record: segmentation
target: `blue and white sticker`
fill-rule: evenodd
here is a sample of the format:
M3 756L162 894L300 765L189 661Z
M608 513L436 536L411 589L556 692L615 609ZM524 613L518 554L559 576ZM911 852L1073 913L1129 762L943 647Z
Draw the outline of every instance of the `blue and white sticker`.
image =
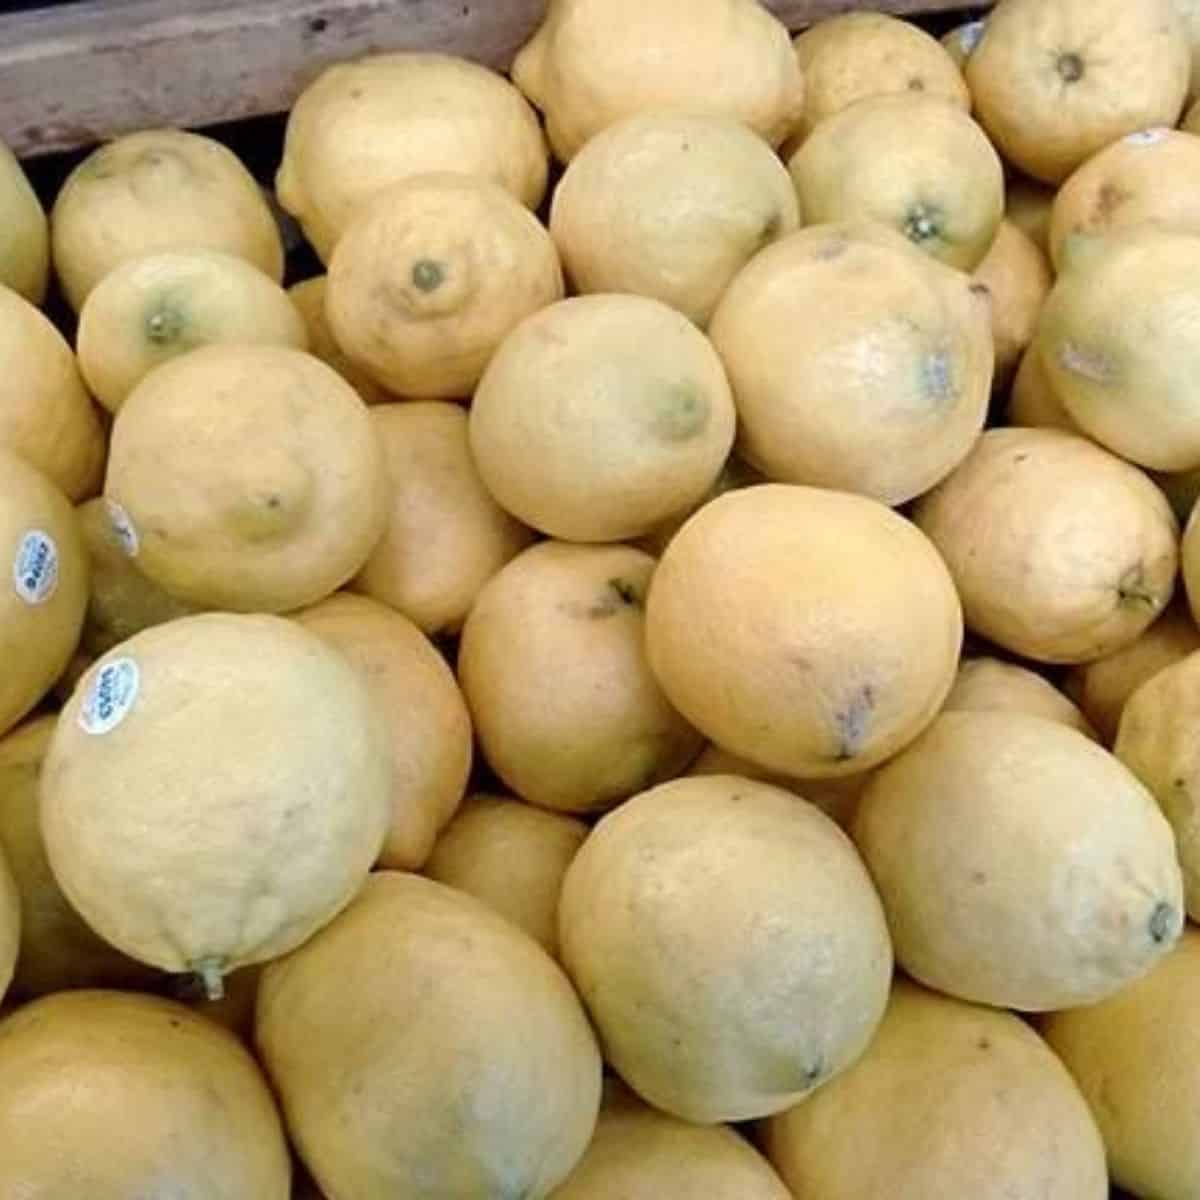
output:
M133 558L138 555L140 543L136 528L126 510L119 503L107 498L105 502L111 527L123 551L128 557Z
M58 584L59 558L56 544L53 538L43 530L33 529L28 531L21 537L13 564L13 582L18 597L28 605L35 606L43 604L51 598Z
M958 34L958 39L961 51L967 56L971 55L978 46L984 35L986 28L986 20L980 19L968 23L960 27Z
M1128 144L1139 146L1150 146L1162 142L1172 132L1168 127L1160 126L1137 131L1126 135L1123 140Z
M105 735L121 724L135 704L140 684L140 672L135 659L124 657L105 663L92 675L83 698L78 718L81 728L90 735Z

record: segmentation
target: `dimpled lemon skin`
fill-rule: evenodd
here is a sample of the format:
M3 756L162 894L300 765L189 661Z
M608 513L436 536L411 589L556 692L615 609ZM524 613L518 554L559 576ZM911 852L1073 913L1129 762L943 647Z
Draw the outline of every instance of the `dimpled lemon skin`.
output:
M284 253L278 225L256 181L230 149L213 139L174 128L144 131L120 137L93 152L68 176L51 210L51 239L55 269L67 300L77 313L93 287L111 270L130 258L161 249L195 246L224 250L245 258L277 282L283 278Z
M42 826L49 861L68 899L95 930L130 956L172 972L194 971L208 979L286 953L347 905L378 856L388 825L392 769L386 725L365 686L340 653L294 622L273 616L214 613L183 618L142 632L100 659L82 679L61 717L43 767Z
M444 170L477 176L502 186L526 207L536 211L546 191L549 152L534 111L519 91L500 74L467 59L432 53L401 52L371 55L329 67L299 96L288 117L282 164L275 180L280 202L299 222L321 259L327 263L343 232L380 191L412 175Z
M123 509L138 539L137 567L169 594L196 607L243 611L288 612L324 598L356 575L384 531L387 518L387 480L383 449L366 407L350 385L331 368L304 352L279 346L219 344L193 351L151 372L128 397L115 421L104 495Z

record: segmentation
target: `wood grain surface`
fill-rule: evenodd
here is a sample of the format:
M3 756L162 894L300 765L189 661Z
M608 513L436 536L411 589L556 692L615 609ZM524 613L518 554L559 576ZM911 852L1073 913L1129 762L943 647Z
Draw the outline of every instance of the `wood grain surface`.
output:
M423 49L457 53L503 69L540 20L545 0L83 0L77 3L0 15L0 137L23 157L82 147L127 131L161 125L202 126L282 111L323 67L336 61L383 49ZM822 17L865 6L852 0L769 0L769 5L793 28L801 28ZM886 0L869 6L909 14L962 8L964 0Z

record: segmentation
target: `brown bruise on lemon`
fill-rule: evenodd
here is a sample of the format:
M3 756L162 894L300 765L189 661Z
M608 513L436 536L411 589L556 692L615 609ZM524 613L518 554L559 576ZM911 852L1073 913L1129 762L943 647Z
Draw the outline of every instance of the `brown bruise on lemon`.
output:
M0 1002L4 999L12 981L19 951L21 936L21 914L20 899L16 884L4 854L0 854Z
M1054 390L1073 419L1085 433L1109 449L1143 467L1172 472L1200 466L1200 407L1193 381L1200 368L1200 303L1193 284L1200 267L1200 240L1193 235L1152 226L1142 226L1103 237L1078 234L1065 245L1063 269L1042 311L1036 342Z
M1002 163L981 129L960 109L939 100L908 94L870 97L839 112L818 125L788 162L806 224L872 220L897 230L922 251L958 270L972 271L988 252L1003 214L1004 188Z
M484 756L506 785L526 801L565 812L601 811L658 782L675 777L700 750L703 739L670 705L651 673L643 647L645 595L655 564L650 556L627 546L584 546L546 541L519 554L484 586L463 628L457 669ZM555 679L553 693L546 692L546 679Z
M1051 429L989 429L954 473L919 500L913 517L938 547L957 583L969 628L1009 650L1040 662L1071 664L1096 659L1136 640L1171 599L1178 562L1178 525L1164 496L1141 471L1083 438ZM1060 553L1065 538L1074 547L1070 558Z
M1106 235L1146 223L1188 234L1200 233L1200 202L1195 198L1200 190L1200 137L1187 132L1163 128L1135 132L1108 146L1084 163L1061 187L1054 202L1050 234L1050 251L1057 267L1063 268L1066 240L1077 234Z
M1156 126L1175 126L1188 90L1191 57L1171 0L1140 0L1135 5L1118 0L1006 0L989 14L983 37L967 61L965 71L978 118L1005 158L1030 176L1056 185L1086 159L1123 135Z

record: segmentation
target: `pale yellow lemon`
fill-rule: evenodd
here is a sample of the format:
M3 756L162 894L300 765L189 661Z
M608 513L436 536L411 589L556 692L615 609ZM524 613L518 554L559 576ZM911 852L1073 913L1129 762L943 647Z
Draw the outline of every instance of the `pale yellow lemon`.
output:
M0 1194L51 1200L121 1200L150 1195L203 1195L208 1200L289 1200L291 1167L284 1131L273 1097L255 1061L233 1035L172 1000L124 992L92 990L56 994L28 1004L0 1022L0 1070L6 1082L0 1101Z
M953 682L962 638L961 608L950 576L932 544L916 527L878 502L842 492L770 483L727 493L693 515L669 544L654 575L646 605L646 643L650 665L674 706L712 741L771 770L797 776L822 777L859 774L896 753L934 718Z
M1049 231L1056 192L1055 188L1017 173L1011 173L1006 185L1005 216L1035 242L1045 255L1049 253Z
M70 661L80 637L88 596L88 565L76 515L67 500L44 475L0 447L0 609L0 733L8 731L40 701Z
M1174 951L1147 976L1103 1002L1052 1015L1041 1026L1049 1044L1074 1077L1101 1130L1114 1183L1138 1195L1163 1200L1189 1200L1200 1190L1200 1145L1195 1136L1195 1114L1200 1103L1200 1018L1194 998L1200 985L1200 932L1189 926Z
M1109 1194L1103 1142L1081 1094L1058 1059L1026 1024L1011 1014L957 1001L898 978L877 1036L859 1062L815 1096L766 1123L761 1144L795 1196L847 1200L886 1196L893 1200L1004 1200L1042 1195L1072 1200L1106 1200Z
M1144 683L1162 670L1200 649L1200 633L1185 601L1176 601L1135 640L1121 649L1099 659L1071 668L1064 682L1065 690L1076 702L1107 745L1115 740L1121 715L1129 698Z
M1162 471L1183 471L1200 465L1200 399L1192 382L1200 366L1200 294L1194 285L1200 266L1200 236L1144 224L1102 238L1083 235L1069 243L1066 260L1040 317L1036 343L1056 394L1080 429L1115 453L1146 467Z
M1021 357L1012 385L1007 412L1008 423L1014 426L1055 429L1086 437L1068 413L1056 393L1035 341L1027 347Z
M340 593L296 614L298 623L336 648L356 669L387 725L392 763L392 780L389 827L378 860L384 866L416 871L426 861L439 832L453 816L463 798L472 762L471 726L467 708L450 667L421 631L407 618L366 597Z
M376 405L370 414L383 446L390 489L390 510L385 532L354 581L353 588L403 613L429 634L459 630L480 589L501 567L532 542L534 534L497 504L482 482L469 448L467 411L460 405L437 401L410 401Z
M45 297L50 272L49 231L47 218L39 200L21 166L6 144L0 140L0 284L12 289L34 304L41 304Z
M566 1181L552 1193L551 1200L664 1200L790 1200L790 1192L748 1140L725 1126L705 1127L678 1120L645 1105L614 1078L605 1080L605 1096L596 1130L584 1156Z
M555 189L549 227L576 293L627 292L662 300L704 327L733 276L757 251L795 229L799 222L796 197L786 170L766 142L734 118L651 112L628 117L601 131L576 155Z
M20 725L0 741L0 856L6 858L12 873L21 916L20 946L11 994L22 1001L56 991L89 987L148 988L162 980L152 969L125 956L98 936L68 902L49 865L41 832L39 787L43 762L58 719L48 714Z
M322 259L327 263L338 240L359 212L383 189L409 176L434 171L451 171L481 177L507 189L521 203L536 210L546 189L548 152L535 113L519 91L501 75L469 59L434 53L397 52L373 54L329 66L300 94L289 114L282 163L275 181L281 204L297 218Z
M257 1050L278 1093L295 1146L325 1195L343 1200L377 1200L384 1196L421 1196L425 1200L493 1200L501 1196L544 1200L579 1161L592 1135L599 1107L602 1069L596 1043L578 998L560 968L532 938L472 897L418 876L386 871L373 874L343 915L302 947L266 968L260 981L256 1028ZM354 1120L330 1120L336 1111L360 1114Z
M710 743L692 763L684 775L735 775L788 790L817 807L844 828L849 825L859 798L873 772L829 778L805 779L774 772Z
M315 602L350 580L360 569L383 533L388 515L384 452L367 408L349 384L318 359L293 348L231 344L207 345L152 371L127 398L114 424L104 496L121 509L123 526L140 570L172 596L194 606L250 611L287 611Z
M1034 338L1042 306L1053 284L1053 273L1045 255L1032 239L1013 223L1006 219L1001 222L991 247L973 274L974 281L986 287L990 301L992 336L995 358L995 386L1002 387L1013 379L1024 352Z
M849 1067L866 1048L883 1014L892 970L891 950L880 902L846 834L819 810L781 789L732 775L681 778L644 792L601 820L567 870L559 912L562 959L595 1024L609 1065L647 1102L669 1115L700 1124L760 1118L790 1107Z
M371 376L353 363L336 342L325 313L325 298L327 287L327 276L322 274L291 286L287 292L306 325L310 352L335 370L353 386L365 403L372 405L397 399L373 380Z
M1200 918L1200 757L1195 746L1194 727L1200 712L1200 653L1194 652L1155 673L1132 693L1123 708L1113 749L1118 758L1125 763L1152 792L1174 830L1179 860L1183 871L1187 909L1193 920Z
M4 854L0 852L0 1001L4 998L12 981L21 941L21 913L20 898L16 884Z
M378 855L388 826L393 775L386 724L352 665L314 634L280 617L205 613L147 629L95 662L63 710L44 764L41 790L42 828L51 867L69 901L97 932L128 955L167 971L197 973L216 999L224 973L276 957L305 940L350 902Z
M483 587L464 625L458 654L458 673L483 754L497 775L519 796L532 803L567 812L601 811L654 784L677 776L701 748L702 738L666 699L646 660L644 606L655 563L649 555L627 546L583 546L547 540L518 555Z
M243 257L278 282L283 277L284 255L279 228L257 183L233 152L212 138L176 129L158 129L124 135L94 151L73 170L59 192L51 212L51 237L54 266L68 302L78 312L91 289L110 271L128 259L158 250L185 247L210 247Z
M972 291L971 279L916 252L899 237L877 236L868 226L813 225L761 252L731 283L708 330L729 375L739 415L738 454L770 479L863 493L891 505L902 504L932 487L964 458L982 431L992 380L992 346L987 299Z
M1005 711L1023 713L1055 721L1074 729L1093 740L1097 740L1096 733L1076 704L1044 677L1029 669L988 656L965 658L960 665L954 685L943 707L943 711Z
M618 119L645 111L684 111L699 115L721 115L740 120L777 146L797 122L803 107L803 83L785 26L756 0L551 0L541 26L516 56L512 70L515 83L545 113L548 138L558 158L568 163L587 140Z
M819 123L860 100L879 95L910 93L938 98L966 112L970 108L970 96L957 64L935 38L917 26L881 12L849 12L818 22L794 39L793 45L805 82L805 103L803 117L796 131L801 139Z
M1001 0L989 14L981 40L967 60L965 71L976 113L1005 158L1027 174L1050 183L1062 182L1083 160L1121 136L1153 126L1173 126L1179 118L1188 91L1190 70L1190 50L1171 0L1140 0L1132 5L1120 0Z
M1178 938L1184 922L1182 882L1172 832L1147 789L1117 759L1082 734L1059 723L1021 712L945 712L925 735L875 775L859 803L852 832L882 898L899 963L910 976L942 992L979 1003L1037 1012L1094 1002L1116 992L1150 970Z
M498 502L519 520L555 538L593 542L635 538L704 496L714 483L732 447L736 416L728 379L713 345L686 317L654 299L618 294L576 297L557 303L523 321L504 341L484 372L470 411L469 441L482 481Z
M549 233L532 214L499 185L469 176L444 173L414 176L381 192L348 227L330 261L326 291L326 315L336 341L350 360L388 391L414 398L452 398L470 395L496 348L522 319L561 298L564 286L557 253Z
M167 593L138 569L121 513L101 497L77 507L76 512L90 568L88 605L80 644L83 653L94 658L142 630L191 613L196 610Z
M856 220L874 221L893 227L924 252L960 270L973 271L989 250L1004 212L1004 186L1002 162L979 126L960 108L941 100L916 94L874 96L843 109L817 125L788 163L805 221L810 224Z
M919 501L913 517L944 557L962 598L968 628L1007 649L1040 662L1070 664L1100 658L1136 640L1171 600L1179 559L1177 522L1162 492L1139 470L1083 438L1053 429L1008 428L988 430L956 471Z
M440 836L423 870L429 877L471 895L528 933L552 956L558 953L558 909L564 874L589 832L588 826L572 816L538 809L517 799L478 794L469 798Z
M0 358L5 368L0 381L0 445L21 457L47 475L73 502L93 496L99 489L103 476L106 447L104 432L69 345L57 329L38 309L13 290L0 285Z
M1147 223L1195 235L1200 233L1200 202L1195 198L1200 186L1200 135L1159 127L1128 134L1088 159L1061 185L1054 202L1049 236L1051 254L1058 270L1064 265L1066 239L1078 234L1105 235Z
M81 371L94 396L110 411L116 412L136 385L156 366L206 344L236 342L291 346L303 350L309 348L305 322L280 285L244 259L215 249L180 249L149 254L129 260L112 270L90 293L80 312L76 343Z

